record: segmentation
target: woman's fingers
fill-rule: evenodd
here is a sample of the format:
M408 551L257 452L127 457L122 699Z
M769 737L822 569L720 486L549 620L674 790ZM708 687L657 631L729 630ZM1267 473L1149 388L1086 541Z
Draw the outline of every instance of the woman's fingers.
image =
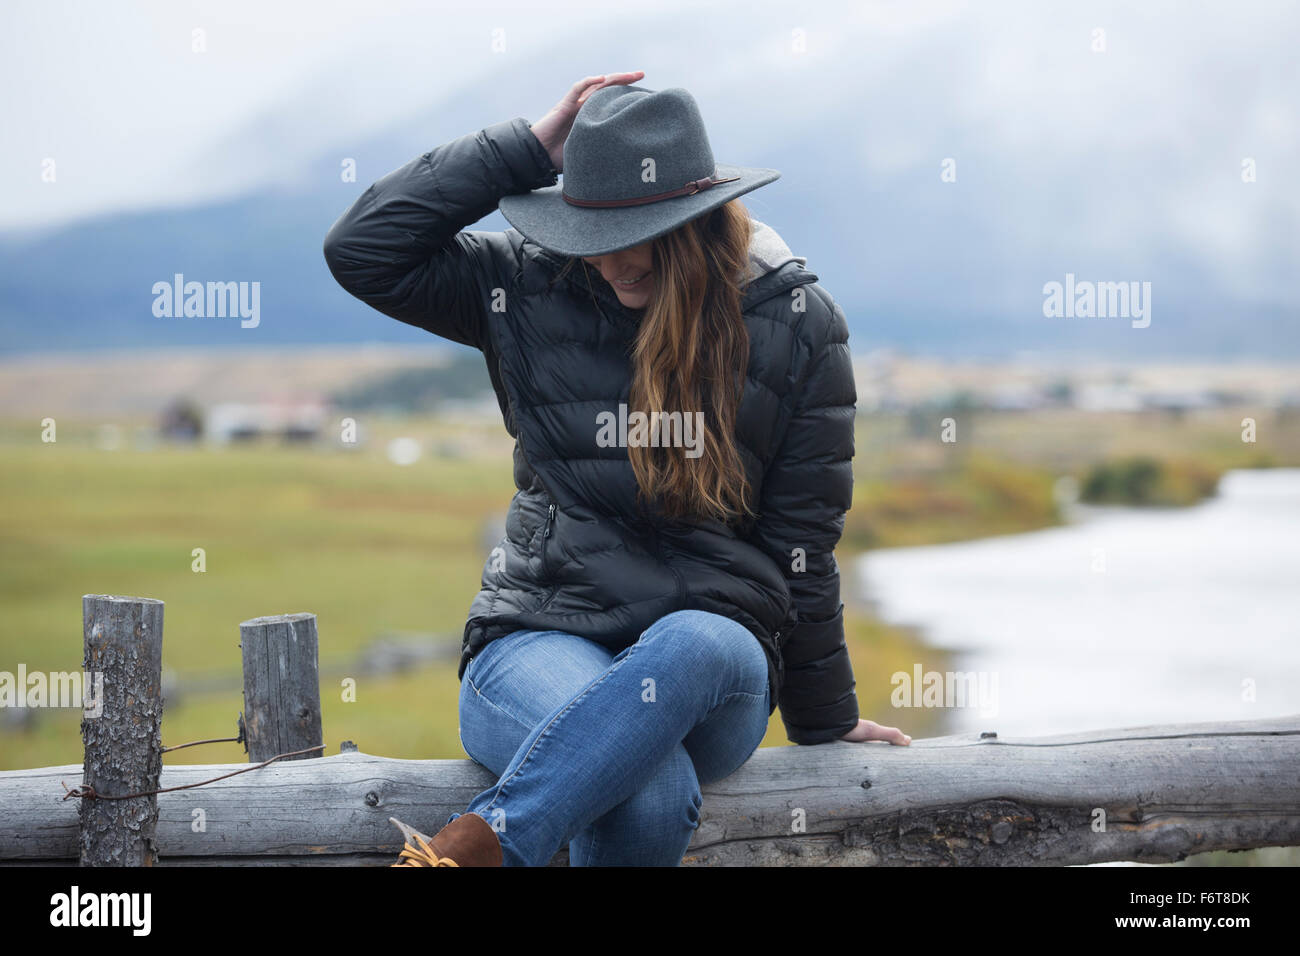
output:
M624 85L635 82L645 76L644 71L632 71L619 73L602 75L597 77L589 77L580 82L580 85L594 83L581 92L577 99L577 103L580 107L592 93L601 88L612 85Z
M911 738L899 729L880 725L870 720L865 721L869 733L867 739L885 741L899 745L910 744Z
M604 74L597 76L590 76L577 81L570 89L568 96L576 100L580 100L585 91L594 84L601 83L605 78Z
M540 120L530 125L532 131L542 145L556 170L563 172L563 147L578 112L592 92L604 86L634 82L644 76L644 70L620 73L589 76L577 81L555 106Z
M857 726L841 739L853 742L882 741L901 746L910 745L911 737L897 728L884 726L869 720L860 718Z

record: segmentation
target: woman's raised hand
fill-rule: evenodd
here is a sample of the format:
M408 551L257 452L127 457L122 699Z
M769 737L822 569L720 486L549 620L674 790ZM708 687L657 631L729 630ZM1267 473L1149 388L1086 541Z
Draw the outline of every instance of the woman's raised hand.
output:
M546 115L531 126L532 131L545 149L557 172L563 172L563 147L578 112L592 92L605 86L634 83L644 77L644 71L628 72L587 77L574 84L561 99Z

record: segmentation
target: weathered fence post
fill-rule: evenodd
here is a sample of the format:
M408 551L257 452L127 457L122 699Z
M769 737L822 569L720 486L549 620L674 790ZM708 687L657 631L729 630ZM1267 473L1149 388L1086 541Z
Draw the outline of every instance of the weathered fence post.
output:
M296 751L323 744L318 667L318 639L315 614L295 613L255 618L240 624L244 682L244 721L250 762L262 762L278 754ZM321 757L324 750L291 758Z
M84 675L97 697L92 711L84 713L81 728L84 745L83 784L107 796L158 790L162 766L161 722L163 705L161 689L161 658L164 602L152 599L106 595L84 595L83 600ZM81 798L79 810L79 859L82 866L153 866L158 858L155 837L158 815L156 794L123 800ZM90 688L83 688L83 696L89 699Z

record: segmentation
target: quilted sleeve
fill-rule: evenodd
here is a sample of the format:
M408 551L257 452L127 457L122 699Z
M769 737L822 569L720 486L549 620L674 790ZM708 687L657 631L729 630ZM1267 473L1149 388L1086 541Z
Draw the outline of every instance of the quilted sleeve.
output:
M504 232L461 231L495 210L500 197L555 184L559 176L526 119L514 118L457 138L420 156L372 184L332 226L324 242L324 257L333 276L349 293L388 316L456 342L483 349L487 312L493 289L506 287L516 256Z
M831 316L824 341L815 347L781 447L765 477L751 540L775 561L785 574L798 618L780 643L784 672L779 704L788 738L796 744L817 744L835 740L856 727L859 715L854 676L845 642L839 572L834 554L852 498L856 394L846 320L840 307L828 299Z

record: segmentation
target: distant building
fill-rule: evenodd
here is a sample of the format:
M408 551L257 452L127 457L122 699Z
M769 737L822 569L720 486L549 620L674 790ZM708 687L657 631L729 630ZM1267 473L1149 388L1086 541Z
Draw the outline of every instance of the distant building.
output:
M994 411L1030 411L1045 407L1050 403L1040 387L1023 383L1010 383L995 386L986 398L987 406Z
M331 406L323 399L311 397L294 399L280 399L257 403L223 403L212 406L208 411L206 432L209 440L221 444L262 439L274 439L293 442L313 441L319 438L331 411Z
M1217 404L1213 396L1208 390L1198 389L1187 390L1149 391L1143 394L1143 404L1147 409L1170 411L1183 411L1210 408Z
M1116 384L1083 384L1076 389L1074 395L1075 407L1083 411L1102 412L1133 412L1143 410L1143 399L1139 391L1128 385Z

